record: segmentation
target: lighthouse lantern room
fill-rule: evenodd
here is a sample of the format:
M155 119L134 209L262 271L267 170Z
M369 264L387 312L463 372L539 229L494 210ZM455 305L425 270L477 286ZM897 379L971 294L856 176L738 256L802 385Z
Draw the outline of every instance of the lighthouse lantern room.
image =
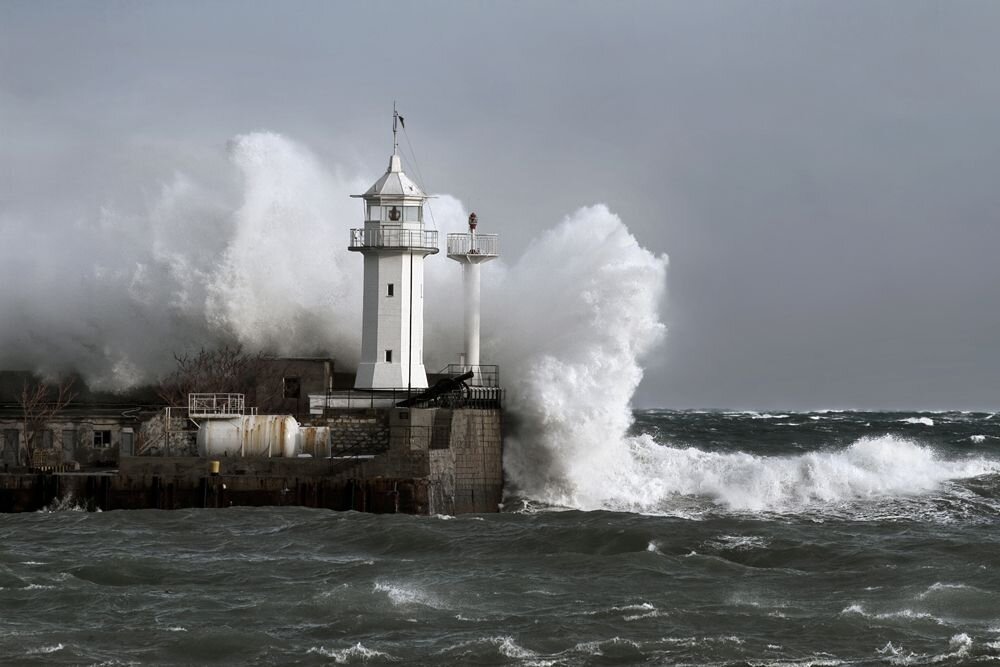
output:
M364 283L361 357L355 381L356 389L424 389L428 385L423 359L423 311L424 257L439 252L437 232L423 229L423 204L429 197L402 171L396 138L397 125L404 120L394 111L393 120L394 145L388 168L384 175L362 195L353 195L364 200L364 227L351 230L350 250L360 252L364 259Z

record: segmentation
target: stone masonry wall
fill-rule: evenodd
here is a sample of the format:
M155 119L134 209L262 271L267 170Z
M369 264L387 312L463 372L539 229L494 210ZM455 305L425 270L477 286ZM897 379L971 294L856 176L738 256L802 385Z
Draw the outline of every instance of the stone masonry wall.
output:
M333 411L327 418L313 421L314 424L330 426L331 452L336 457L339 453L359 452L383 452L389 445L389 413L385 410L351 409Z
M448 448L430 448L430 490L429 497L431 514L455 514L473 512L496 512L502 499L503 478L502 461L502 412L494 409L457 409L449 411L440 410L437 419L450 419Z

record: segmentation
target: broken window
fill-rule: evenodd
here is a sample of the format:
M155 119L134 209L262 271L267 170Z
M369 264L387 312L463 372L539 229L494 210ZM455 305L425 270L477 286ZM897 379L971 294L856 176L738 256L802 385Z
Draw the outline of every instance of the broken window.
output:
M105 448L111 446L111 430L107 429L95 429L93 433L93 446L96 448Z
M300 377L285 377L283 380L283 394L284 398L290 398L297 399L300 397L301 389Z

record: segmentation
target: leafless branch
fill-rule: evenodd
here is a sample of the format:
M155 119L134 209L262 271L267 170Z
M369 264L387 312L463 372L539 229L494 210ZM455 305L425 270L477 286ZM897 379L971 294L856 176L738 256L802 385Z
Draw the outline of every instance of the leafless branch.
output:
M262 353L253 354L245 352L241 344L227 345L210 350L203 348L195 355L174 355L177 367L171 374L162 379L157 390L160 397L172 406L183 406L187 404L188 393L242 393L250 397L254 395L256 380L265 360Z
M74 379L61 381L54 389L44 382L29 383L25 381L17 401L21 412L22 422L22 455L26 465L31 466L33 462L38 436L54 418L60 414L77 396L74 387Z

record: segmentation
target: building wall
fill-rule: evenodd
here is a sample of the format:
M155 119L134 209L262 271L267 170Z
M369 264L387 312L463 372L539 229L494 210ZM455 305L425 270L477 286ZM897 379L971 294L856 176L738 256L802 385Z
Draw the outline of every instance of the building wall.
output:
M75 417L50 421L35 437L34 448L35 466L48 468L81 466L112 467L116 464L122 446L128 449L135 446L137 429L134 422L127 418ZM26 465L23 436L23 423L17 420L0 419L0 468L9 470L16 467Z
M277 358L263 360L256 381L256 406L260 414L290 414L301 421L309 416L309 394L324 394L330 389L333 372L333 360L321 358Z
M135 454L147 456L197 456L196 430L186 417L186 411L170 409L168 419L168 410L162 410L150 419L142 423L136 441Z
M330 430L330 451L333 456L349 454L353 452L383 452L389 447L389 414L387 410L367 409L345 409L333 411L324 419L316 419L313 423L328 426Z

